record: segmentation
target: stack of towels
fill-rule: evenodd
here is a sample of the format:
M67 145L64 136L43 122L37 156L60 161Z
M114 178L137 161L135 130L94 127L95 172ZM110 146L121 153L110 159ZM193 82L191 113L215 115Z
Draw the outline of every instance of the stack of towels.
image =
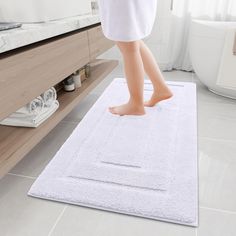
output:
M36 127L38 126L48 118L57 110L59 106L59 101L58 103L56 89L52 87L46 91L32 101L27 104L23 107L19 109L6 118L0 122L1 125L19 126L28 127Z

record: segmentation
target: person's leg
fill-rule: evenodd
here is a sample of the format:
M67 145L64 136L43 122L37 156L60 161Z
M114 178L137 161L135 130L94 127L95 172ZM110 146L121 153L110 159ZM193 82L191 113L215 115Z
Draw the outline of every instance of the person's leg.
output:
M173 96L173 94L166 84L158 65L152 53L142 40L140 40L140 51L145 71L152 83L154 92L153 93L150 100L145 102L144 103L145 106L153 106L157 103L162 100L167 99Z
M116 41L116 43L121 52L123 57L126 79L130 95L129 101L125 104L118 106L108 108L113 114L126 115L141 115L145 114L145 111L143 101L143 95L144 75L144 71L143 62L140 53L140 45L139 41L125 42Z

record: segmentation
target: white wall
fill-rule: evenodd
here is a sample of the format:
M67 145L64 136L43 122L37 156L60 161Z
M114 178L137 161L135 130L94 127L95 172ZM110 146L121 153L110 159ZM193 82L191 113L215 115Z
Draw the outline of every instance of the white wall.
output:
M171 0L158 0L157 9L157 15L155 23L153 27L152 33L149 37L144 40L153 53L160 66L160 67L164 67L165 64L168 63L169 56L168 54L169 32L170 34L171 20L172 20L171 15Z

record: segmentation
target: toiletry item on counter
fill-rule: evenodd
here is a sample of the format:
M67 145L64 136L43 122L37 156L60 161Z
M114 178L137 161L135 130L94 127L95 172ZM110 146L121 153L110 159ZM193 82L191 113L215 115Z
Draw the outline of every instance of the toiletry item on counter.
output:
M78 69L77 71L72 74L73 75L73 79L75 84L76 89L77 88L81 87L82 83L81 85L81 77Z
M89 63L87 64L74 72L72 75L75 85L76 88L78 88L82 86L82 82L88 78L89 78L91 73L90 70L91 69Z
M85 70L85 66L81 68L79 73L80 73L81 78L81 82L82 82L87 79L86 76Z
M91 3L92 14L98 14L99 9L97 0L92 0Z
M59 105L59 103L57 99L56 101L57 96L56 91L54 87L52 87L46 91L39 96L37 97L27 104L11 114L6 118L0 121L1 126L2 125L14 126L31 127L37 127L46 120L58 109Z
M63 83L64 87L63 87L65 91L70 92L75 90L75 84L73 79L73 75L68 76L65 80L64 78Z
M86 78L89 78L91 74L91 67L89 63L85 65L85 74Z

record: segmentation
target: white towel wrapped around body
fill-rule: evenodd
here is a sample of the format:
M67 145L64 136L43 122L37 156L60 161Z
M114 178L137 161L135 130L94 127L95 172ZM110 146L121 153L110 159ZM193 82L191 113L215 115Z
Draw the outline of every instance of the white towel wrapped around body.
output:
M108 39L116 41L133 41L142 39L146 37L151 33L154 23L156 16L157 0L103 0L98 0L99 8L99 12L101 23L102 29L104 34Z

